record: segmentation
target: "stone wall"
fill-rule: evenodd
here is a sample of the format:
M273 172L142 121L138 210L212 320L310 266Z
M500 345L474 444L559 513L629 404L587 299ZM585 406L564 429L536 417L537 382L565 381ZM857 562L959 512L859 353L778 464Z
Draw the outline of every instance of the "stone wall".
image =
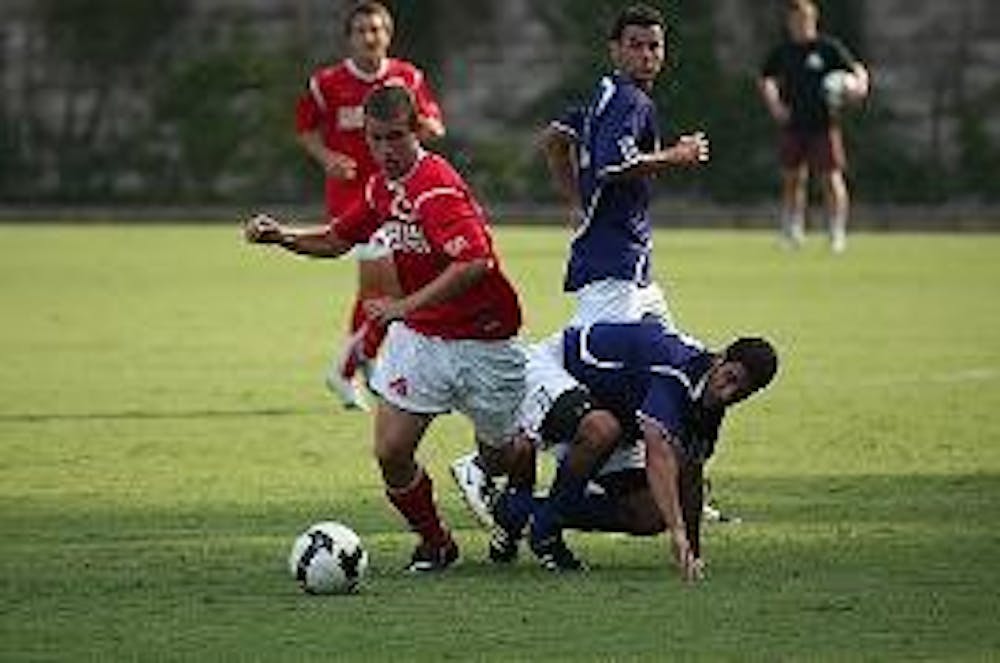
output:
M895 118L894 129L904 136L913 152L939 155L947 162L955 157L956 110L962 103L1000 94L1000 4L993 0L868 0L860 3L862 27L865 39L864 58L873 75L873 101L890 112ZM744 0L716 0L716 48L721 62L733 72L752 75L778 31L783 3L776 0L749 3ZM1000 114L996 114L987 122L990 133L1000 138Z
M112 62L98 68L65 57L65 50L42 28L38 7L58 0L3 0L0 28L0 121L0 150L26 144L37 169L26 176L40 192L59 190L66 160L93 160L93 171L113 170L117 144L139 126L150 151L145 161L176 162L172 176L185 177L177 129L157 126L156 105L150 95L176 65L229 43L234 49L250 46L258 60L286 63L281 75L233 100L229 110L237 114L261 104L269 104L270 142L294 151L290 138L291 111L294 98L312 67L343 56L346 49L340 25L347 2L324 0L175 0L187 8L179 23L151 37L149 47L138 61ZM994 0L857 0L864 34L864 56L874 74L874 103L894 117L891 127L913 153L949 162L956 156L956 110L1000 92L1000 4ZM556 83L575 52L538 17L538 5L531 0L479 0L454 7L444 0L425 0L397 31L397 43L404 56L414 40L436 40L443 55L425 66L442 99L452 137L467 141L485 140L529 147L524 110ZM782 0L713 0L714 49L722 66L734 76L752 78L765 51L779 33ZM150 177L141 164L116 173L110 186L117 192L142 191ZM237 170L219 175L219 193L251 188ZM1000 113L983 114L990 134L1000 139ZM304 190L300 172L276 190L287 192ZM19 176L0 167L0 190L11 190L10 178ZM234 159L262 158L255 149L244 146Z

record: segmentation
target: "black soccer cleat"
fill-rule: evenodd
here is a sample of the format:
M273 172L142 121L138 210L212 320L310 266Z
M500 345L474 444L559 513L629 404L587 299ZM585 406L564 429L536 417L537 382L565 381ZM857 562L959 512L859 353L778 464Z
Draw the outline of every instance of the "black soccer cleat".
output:
M529 545L539 562L542 568L552 572L579 572L588 570L586 565L579 559L572 552L566 545L560 533L543 539L530 539Z
M511 532L496 524L492 529L488 549L489 559L493 562L499 564L508 564L516 561L518 554L518 545L521 534Z
M417 574L424 573L431 573L444 570L453 564L459 557L459 550L456 543L449 538L448 542L441 546L435 546L423 541L414 549L409 565L405 568L409 572Z

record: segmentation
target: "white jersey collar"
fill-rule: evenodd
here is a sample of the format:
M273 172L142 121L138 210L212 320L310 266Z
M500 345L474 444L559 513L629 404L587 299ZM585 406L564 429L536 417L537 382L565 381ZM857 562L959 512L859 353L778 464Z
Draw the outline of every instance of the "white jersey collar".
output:
M373 73L367 72L360 68L352 58L346 58L344 62L346 69L356 78L367 83L372 83L385 76L389 67L389 58L385 57L381 62L378 69Z

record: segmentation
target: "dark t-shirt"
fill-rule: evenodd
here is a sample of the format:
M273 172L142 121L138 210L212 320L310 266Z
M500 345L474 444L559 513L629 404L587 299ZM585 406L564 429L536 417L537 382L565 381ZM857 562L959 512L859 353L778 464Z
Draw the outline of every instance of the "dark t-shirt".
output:
M768 56L761 71L762 77L772 77L777 80L782 99L790 108L791 114L790 125L792 129L804 131L822 131L839 119L831 113L824 99L822 82L825 75L831 71L840 70L850 71L858 61L839 40L826 35L819 35L815 41L800 43L786 41L774 48Z

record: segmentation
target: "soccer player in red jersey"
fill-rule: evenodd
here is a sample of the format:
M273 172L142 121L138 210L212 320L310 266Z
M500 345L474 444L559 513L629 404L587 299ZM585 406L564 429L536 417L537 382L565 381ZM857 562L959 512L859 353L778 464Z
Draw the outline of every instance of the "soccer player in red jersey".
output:
M515 433L515 412L524 393L525 352L515 337L521 325L521 308L515 291L501 270L484 214L467 185L444 158L424 150L418 139L419 122L413 97L405 87L387 86L372 92L365 103L365 129L369 148L381 171L368 180L361 203L326 225L296 229L263 214L252 218L243 229L251 243L274 244L304 256L340 257L353 246L370 240L391 251L401 290L400 298L384 297L365 303L370 320L389 326L385 346L374 371L372 386L379 399L375 422L375 452L386 485L388 498L421 538L408 569L417 572L447 568L458 556L458 548L436 510L430 477L414 458L417 447L433 417L455 409L467 415L474 423L478 445L485 451L503 449Z
M350 57L337 64L319 69L309 79L307 89L297 102L296 125L299 144L326 172L325 195L326 212L331 218L342 216L361 199L365 183L378 169L365 141L363 102L372 89L386 85L401 85L412 91L417 107L419 137L424 140L444 135L441 110L420 70L409 62L388 57L393 30L392 16L385 6L377 2L361 2L351 9L346 18L344 28L350 47ZM359 366L366 372L369 361L375 356L385 332L381 325L367 325L362 303L366 299L394 293L391 283L380 281L379 260L389 260L378 248L361 246L355 252L359 262L359 285L346 346L332 361L326 377L327 386L350 408L366 406L353 378Z

